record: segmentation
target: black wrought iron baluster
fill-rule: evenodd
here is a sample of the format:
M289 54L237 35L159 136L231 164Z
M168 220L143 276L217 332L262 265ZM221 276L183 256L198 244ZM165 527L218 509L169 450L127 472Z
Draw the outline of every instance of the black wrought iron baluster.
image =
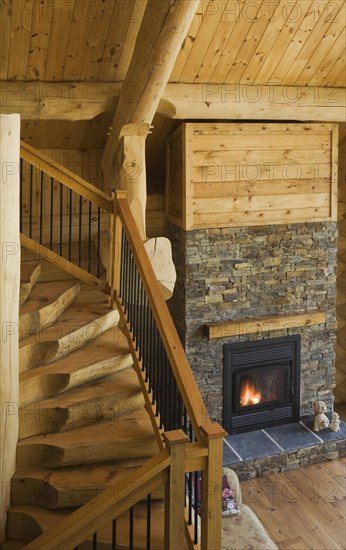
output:
M147 515L146 530L146 550L150 550L151 546L151 494L147 495L147 502L146 511Z
M124 286L124 282L125 262L124 255L126 238L124 230L122 228L121 246L121 250L120 252L117 248L115 251L115 255L114 262L115 264L118 260L120 263L120 282L119 297L123 299Z
M112 522L112 550L116 550L116 543L117 525L117 521L115 518Z
M129 310L130 318L130 329L133 334L134 331L134 310L135 306L134 302L135 294L135 262L132 253L132 249L131 251L131 265L130 286L130 306Z
M83 198L80 194L79 199L79 230L78 235L79 239L78 254L78 264L80 268L82 261L82 218L83 202Z
M43 223L44 193L44 172L41 171L40 176L40 198L39 219L39 241L41 245L43 241Z
M96 273L98 278L100 275L100 249L100 243L101 223L101 212L100 207L98 207L97 214L97 273Z
M134 507L131 507L129 511L129 550L133 550L134 546L133 547L134 537Z
M97 550L97 533L96 531L93 535L93 537L92 546L93 550Z
M192 515L193 509L193 504L192 497L193 499L192 490L193 485L192 480L192 474L191 472L187 474L187 486L188 506L188 524L192 526L193 518L193 513Z
M125 314L128 314L128 300L129 278L129 247L127 239L125 237L124 250L124 279L123 296L123 300L124 310Z
M53 247L53 228L54 208L54 179L55 178L51 177L50 194L50 239L49 237L50 249L54 248Z
M91 271L91 238L92 218L92 204L90 200L89 203L88 222L88 268L89 274Z
M133 276L133 262L132 251L129 245L129 264L128 285L128 320L130 331L132 331L132 323L133 319L132 317L133 291L133 286L132 282Z
M29 190L29 237L32 238L32 227L33 207L33 167L34 166L30 165L30 169Z
M155 353L153 368L152 378L153 404L156 402L156 412L157 410L157 403L158 381L158 368L160 363L160 359L161 337L155 322L155 333L154 331L155 338L154 355Z
M157 376L156 399L156 416L158 417L160 413L161 406L162 400L161 401L162 383L162 364L160 358L160 354L158 354L157 372ZM163 347L163 344L160 335L159 336L160 347Z
M199 479L199 472L194 472L194 544L198 544L198 513L200 504L201 494L201 490L199 491L200 486Z
M68 257L69 261L71 261L72 253L71 255L72 249L72 211L73 193L71 189L70 188L69 195L69 231L68 250Z
M144 292L144 288L142 283L139 278L139 305L138 303L139 311L138 329L137 340L137 344L139 361L143 359L143 353L144 339L143 341L144 333L144 313L145 309L144 302L145 297Z
M183 425L183 429L186 434L188 434L188 417L186 408L183 402L182 404L182 411Z
M134 293L134 332L135 344L135 348L138 352L138 346L139 328L140 302L139 298L140 286L140 277L137 269L135 264L135 273L134 282L135 286Z
M63 203L63 197L64 195L63 190L63 186L60 182L60 209L59 216L60 220L59 233L59 253L61 257L63 253Z
M166 428L166 405L167 407L166 400L166 396L165 391L167 378L166 373L164 361L163 351L161 348L159 360L160 362L161 377L160 396L160 402L159 400L160 407L159 411L160 415L160 428Z
M169 430L173 429L172 422L172 406L171 401L173 396L172 395L172 380L173 376L172 371L168 362L167 360L166 362L167 378L167 411L168 425L167 429Z

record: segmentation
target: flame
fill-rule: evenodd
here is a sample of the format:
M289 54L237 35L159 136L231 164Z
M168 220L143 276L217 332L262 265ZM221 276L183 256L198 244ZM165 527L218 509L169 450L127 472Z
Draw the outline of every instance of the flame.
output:
M254 383L248 379L242 385L240 397L240 402L241 406L246 406L258 404L262 400L262 396L260 392L258 392Z

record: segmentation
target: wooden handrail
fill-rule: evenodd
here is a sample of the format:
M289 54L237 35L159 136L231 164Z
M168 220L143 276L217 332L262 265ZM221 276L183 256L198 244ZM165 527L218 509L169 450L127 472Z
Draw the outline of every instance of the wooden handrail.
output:
M113 201L111 197L96 187L58 163L23 141L21 141L20 152L21 158L29 163L36 168L85 198L90 201L95 205L108 212L113 212Z
M167 451L163 450L156 456L148 460L134 472L125 476L98 496L65 518L48 531L24 547L23 550L67 550L71 550L83 542L105 524L121 515L137 503L166 482L168 475L168 468L170 464L170 457Z
M116 197L116 210L120 218L133 254L135 258L142 283L144 287L169 361L178 387L184 403L198 442L204 442L205 438L200 428L211 423L198 387L192 372L166 304L162 297L157 279L145 249L134 219L125 198Z

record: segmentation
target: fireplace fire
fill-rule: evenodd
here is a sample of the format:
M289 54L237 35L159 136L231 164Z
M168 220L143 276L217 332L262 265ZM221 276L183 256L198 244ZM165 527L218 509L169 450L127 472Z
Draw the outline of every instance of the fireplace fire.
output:
M236 433L299 420L299 410L300 336L293 336L285 338L277 338L256 342L248 342L237 344L225 344L224 349L224 427L230 433Z

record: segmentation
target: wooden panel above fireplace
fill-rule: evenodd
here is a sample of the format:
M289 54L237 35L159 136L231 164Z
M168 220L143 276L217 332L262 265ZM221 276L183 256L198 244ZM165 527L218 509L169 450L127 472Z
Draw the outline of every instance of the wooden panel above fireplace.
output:
M184 123L168 138L166 189L166 217L169 221L186 229L229 227L276 224L312 221L331 221L336 219L337 197L337 162L338 124L291 123Z

